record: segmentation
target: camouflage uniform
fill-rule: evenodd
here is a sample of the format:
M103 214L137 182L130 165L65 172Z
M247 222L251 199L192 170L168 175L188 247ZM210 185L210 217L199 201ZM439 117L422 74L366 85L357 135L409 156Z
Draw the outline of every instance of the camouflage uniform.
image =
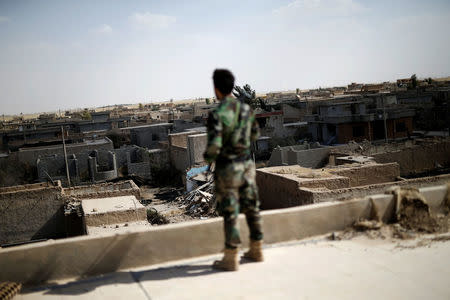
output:
M255 181L255 166L250 155L251 142L256 140L259 135L259 128L253 112L249 106L232 97L227 97L221 101L220 105L208 115L208 145L204 157L207 162L216 162L215 177L215 184L218 213L224 217L225 247L231 249L237 248L240 243L240 236L237 224L237 218L240 211L244 213L250 230L250 238L255 241L260 241L263 237L261 219L259 211L259 201L257 187Z

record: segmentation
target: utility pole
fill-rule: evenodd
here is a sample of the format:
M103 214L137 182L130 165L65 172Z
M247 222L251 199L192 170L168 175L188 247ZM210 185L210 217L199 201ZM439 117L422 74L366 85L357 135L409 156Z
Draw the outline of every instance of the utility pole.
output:
M387 127L386 117L385 106L384 99L383 95L381 95L383 110L384 129L385 137L385 141L387 144L388 140Z
M68 184L69 188L71 186L69 170L67 156L65 141L64 136L64 131L63 126L61 126L62 140L63 144L63 148L65 161L66 173Z

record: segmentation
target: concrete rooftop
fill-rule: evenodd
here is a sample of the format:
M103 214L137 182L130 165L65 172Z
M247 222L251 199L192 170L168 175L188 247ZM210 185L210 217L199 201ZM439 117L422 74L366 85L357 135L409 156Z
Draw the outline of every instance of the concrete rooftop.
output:
M151 267L113 273L99 277L25 290L15 299L67 299L75 297L79 299L269 299L435 299L450 299L450 288L448 284L450 273L450 243L448 234L432 241L433 236L424 236L419 239L405 241L395 240L370 239L364 236L344 241L329 241L322 237L308 240L277 244L265 249L266 261L262 263L242 263L238 272L219 272L212 270L210 266L217 255Z
M81 200L84 213L92 215L98 214L102 214L110 212L123 211L134 210L139 208L143 208L143 205L138 201L134 195L130 195L124 196L93 199L83 199Z

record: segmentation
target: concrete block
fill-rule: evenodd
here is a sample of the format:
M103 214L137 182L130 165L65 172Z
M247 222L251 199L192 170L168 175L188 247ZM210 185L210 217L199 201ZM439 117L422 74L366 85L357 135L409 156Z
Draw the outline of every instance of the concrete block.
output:
M371 218L379 217L382 222L386 223L390 223L393 221L395 212L395 200L392 194L379 194L367 197L367 199L371 200L371 204L373 205L372 209Z
M424 187L419 189L420 193L422 193L430 207L431 211L435 212L439 211L442 206L445 205L446 198L447 194L447 189L448 189L447 185L442 185L438 186Z
M105 198L91 199L85 199L81 200L86 226L100 226L106 224L114 224L135 221L146 220L146 208L137 200L135 196L122 196L118 197Z

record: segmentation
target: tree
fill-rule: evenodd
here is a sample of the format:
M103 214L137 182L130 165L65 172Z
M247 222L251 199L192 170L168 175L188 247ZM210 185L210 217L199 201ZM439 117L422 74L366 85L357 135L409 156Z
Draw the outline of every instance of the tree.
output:
M144 107L142 103L139 103L139 110L143 110Z
M411 84L413 88L416 88L417 86L417 79L416 74L413 74L411 77Z
M208 106L211 102L209 98L206 98L205 101Z

